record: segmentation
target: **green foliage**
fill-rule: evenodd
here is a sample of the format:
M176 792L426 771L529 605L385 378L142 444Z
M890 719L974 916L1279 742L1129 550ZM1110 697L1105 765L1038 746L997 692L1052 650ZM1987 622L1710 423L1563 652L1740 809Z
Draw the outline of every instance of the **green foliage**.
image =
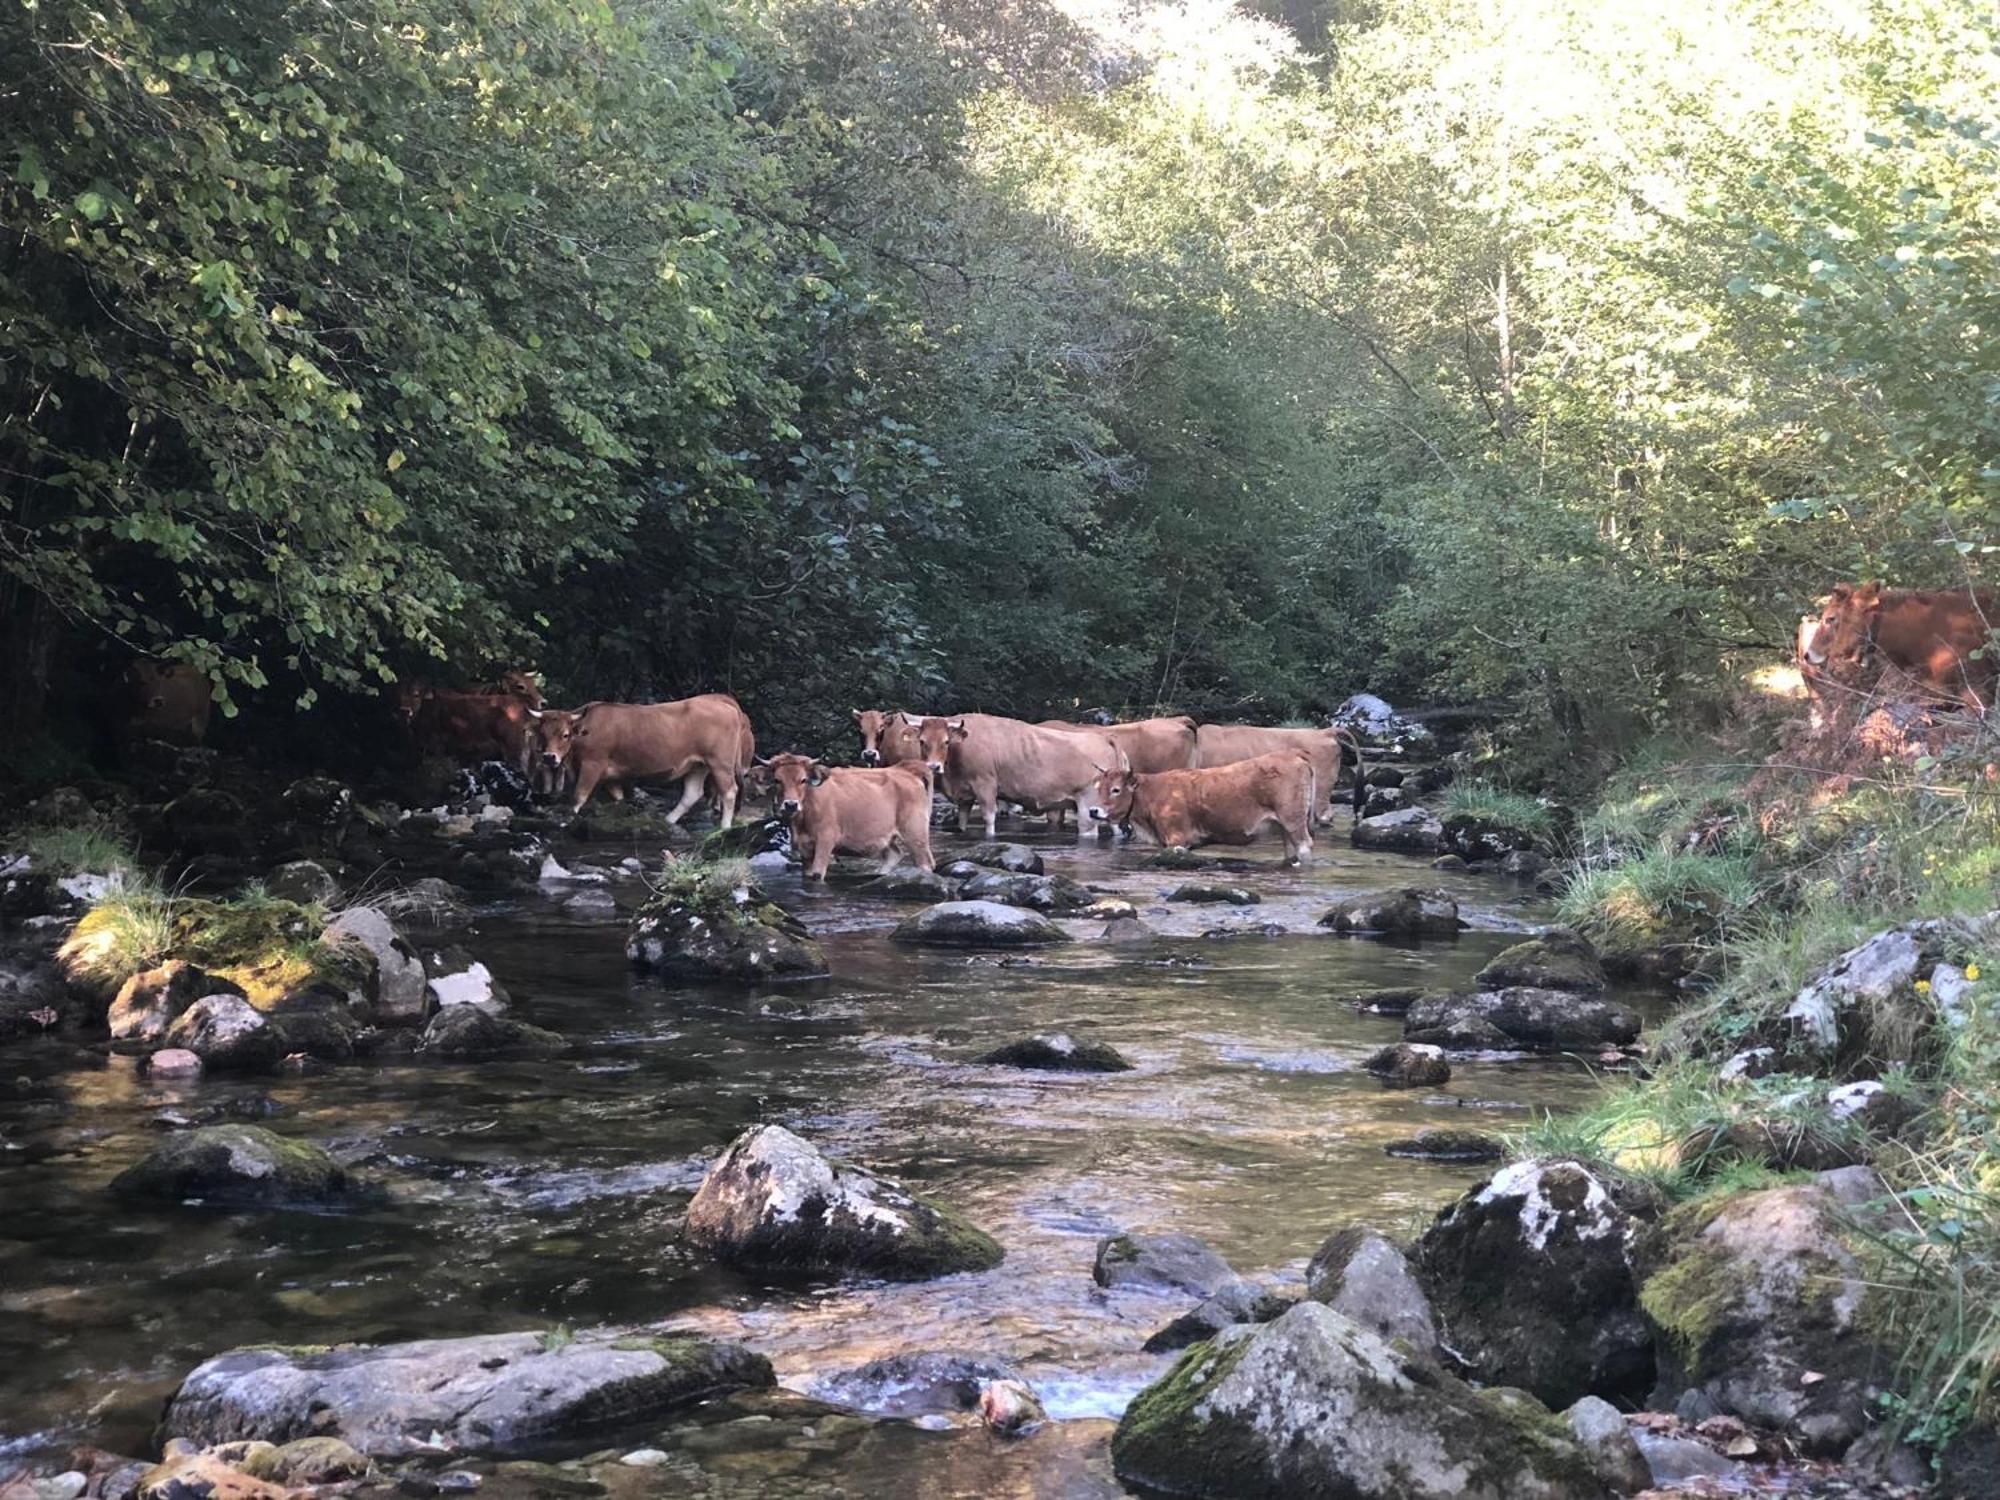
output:
M125 880L90 907L62 944L57 955L67 973L77 981L113 989L133 974L149 969L174 954L181 903L174 895L150 880L136 878Z
M137 873L136 859L121 829L95 821L69 824L28 826L7 834L3 843L7 852L26 855L38 869L60 876L88 874L131 876Z
M1553 837L1557 829L1553 810L1530 796L1476 781L1455 781L1447 788L1438 808L1442 815L1469 817L1528 834L1543 842Z
M751 867L746 859L738 858L706 859L695 857L672 859L650 883L652 894L658 901L687 905L697 909L733 907L737 890L753 886Z
M1712 941L1751 906L1760 893L1760 881L1749 860L1737 855L1718 855L1671 848L1656 848L1613 865L1591 866L1574 875L1559 901L1560 919L1592 940L1606 955L1630 956L1668 945L1681 946Z

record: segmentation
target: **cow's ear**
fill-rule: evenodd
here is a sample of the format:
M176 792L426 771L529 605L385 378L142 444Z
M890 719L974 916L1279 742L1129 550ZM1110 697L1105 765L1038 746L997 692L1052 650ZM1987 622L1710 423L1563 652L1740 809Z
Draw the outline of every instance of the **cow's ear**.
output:
M1854 592L1854 585L1843 582L1835 585L1828 597L1829 602L1838 603L1844 603Z
M828 767L821 762L815 761L808 767L808 781L810 785L819 786L826 780L828 773Z
M948 721L947 726L948 731L952 738L956 739L965 737L967 733L967 728L964 718Z
M857 723L862 719L864 711L857 708L851 708L850 711L852 717Z
M1880 607L1884 587L1880 580L1874 580L1863 584L1855 592L1854 597L1856 601L1867 607Z

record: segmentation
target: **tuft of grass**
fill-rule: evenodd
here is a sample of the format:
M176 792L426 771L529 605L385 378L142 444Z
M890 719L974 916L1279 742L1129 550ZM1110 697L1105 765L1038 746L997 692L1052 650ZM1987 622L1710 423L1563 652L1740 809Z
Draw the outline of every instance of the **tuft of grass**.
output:
M96 987L115 987L132 975L150 968L172 956L177 934L180 899L153 881L130 878L92 905L59 948L57 957L71 978Z
M192 962L232 982L253 1004L264 1007L315 978L347 978L343 960L317 941L328 917L322 908L277 899L255 884L226 902L173 893L151 880L130 877L91 906L58 950L58 958L71 978L101 988L115 988L129 977L173 958Z
M1444 817L1470 817L1526 834L1542 844L1552 839L1558 831L1553 810L1532 797L1479 781L1455 781L1446 790L1439 808Z
M1683 946L1711 941L1731 930L1759 897L1762 883L1752 862L1742 855L1717 855L1658 847L1618 864L1582 869L1573 876L1559 900L1559 918L1589 938L1608 957L1631 956L1665 946Z
M61 877L83 874L124 874L136 872L136 858L121 834L107 825L91 822L83 823L35 826L19 830L7 838L8 852L26 855L36 867Z
M754 884L748 859L737 857L709 858L673 858L649 887L657 898L698 907L734 904L734 892Z

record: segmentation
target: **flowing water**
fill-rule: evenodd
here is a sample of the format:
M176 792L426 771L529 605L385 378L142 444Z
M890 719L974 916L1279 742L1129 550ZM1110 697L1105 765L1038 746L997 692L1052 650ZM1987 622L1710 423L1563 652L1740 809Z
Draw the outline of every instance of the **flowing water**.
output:
M1089 1274L1096 1240L1112 1230L1194 1232L1245 1273L1297 1283L1306 1257L1333 1228L1358 1221L1410 1232L1480 1170L1389 1158L1382 1144L1430 1125L1519 1128L1535 1110L1572 1108L1596 1085L1571 1062L1499 1058L1459 1061L1446 1088L1388 1092L1357 1067L1400 1023L1357 1012L1345 997L1374 986L1459 984L1548 912L1511 881L1431 872L1417 860L1359 853L1330 838L1310 871L1280 870L1274 844L1256 848L1257 869L1214 877L1261 892L1257 907L1166 906L1160 896L1188 877L1144 867L1144 853L1030 834L1051 869L1131 899L1164 937L1143 945L1082 941L1023 961L893 946L887 929L912 910L777 874L766 885L824 938L834 979L755 993L657 983L627 971L621 919L573 920L534 896L484 908L457 939L491 967L523 1017L571 1038L568 1055L527 1061L361 1063L302 1078L150 1084L127 1059L33 1043L10 1051L0 1076L0 1454L51 1454L78 1440L143 1453L164 1395L199 1360L236 1344L391 1340L529 1327L657 1324L745 1340L768 1354L792 1391L887 1353L947 1349L1016 1363L1061 1422L1025 1443L895 1424L843 1424L844 1439L771 1416L768 1397L726 1403L703 1417L645 1493L763 1493L761 1482L729 1480L750 1432L789 1434L785 1461L848 1494L1112 1496L1102 1424L1171 1360L1138 1348L1190 1298L1098 1289ZM773 1285L715 1266L677 1242L677 1219L709 1160L739 1129L770 1120L961 1209L1008 1249L998 1270L916 1285ZM350 1211L238 1213L116 1204L105 1185L159 1138L162 1114L259 1107L271 1100L273 1128L319 1141L388 1195ZM1312 931L1333 895L1412 881L1449 888L1474 926L1455 940L1403 946ZM1126 1075L1049 1075L975 1066L969 1059L998 1042L1055 1029L1109 1041L1136 1065Z

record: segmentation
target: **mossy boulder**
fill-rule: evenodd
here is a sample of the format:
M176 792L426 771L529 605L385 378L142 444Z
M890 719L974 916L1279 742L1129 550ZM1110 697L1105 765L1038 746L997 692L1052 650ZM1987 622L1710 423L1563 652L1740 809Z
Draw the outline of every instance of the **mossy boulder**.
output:
M1594 1051L1635 1042L1641 1029L1637 1012L1593 994L1519 987L1481 993L1428 996L1414 1004L1405 1015L1405 1037L1408 1041L1438 1045L1454 1051L1506 1046L1535 1052Z
M1049 946L1069 942L1068 933L1039 912L991 901L957 900L930 907L900 923L891 936L895 942L919 946L965 947L1008 947Z
M998 1243L950 1209L921 1198L858 1167L829 1160L804 1139L777 1125L762 1125L741 1134L709 1170L687 1211L684 1232L689 1242L730 1262L773 1270L914 1280L996 1267L1005 1255Z
M1877 1344L1868 1312L1870 1284L1854 1219L1857 1201L1889 1192L1872 1173L1851 1169L1808 1182L1695 1202L1670 1213L1641 1243L1639 1302L1659 1336L1662 1395L1698 1392L1710 1407L1761 1427L1780 1429L1803 1451L1820 1457L1839 1454L1865 1429L1871 1407L1871 1383L1895 1367L1896 1355Z
M523 1332L397 1344L313 1349L243 1348L213 1358L191 1372L166 1404L160 1434L210 1444L251 1437L288 1444L303 1437L332 1438L377 1461L433 1454L439 1444L458 1454L507 1453L559 1444L590 1433L651 1422L717 1393L774 1384L769 1361L738 1346L692 1337L603 1334L575 1337Z
M1058 1032L1029 1037L994 1048L976 1058L978 1064L1045 1071L1097 1073L1130 1072L1132 1064L1109 1044L1086 1039L1078 1040L1065 1033Z
M1169 1494L1225 1500L1607 1500L1608 1492L1563 1422L1532 1404L1480 1391L1405 1354L1329 1307L1306 1301L1266 1326L1236 1326L1189 1350L1170 1371L1131 1402L1112 1438L1113 1470L1128 1483Z
M1595 948L1580 935L1565 929L1555 929L1503 950L1476 975L1476 982L1485 990L1498 990L1517 987L1585 993L1599 993L1606 987L1606 976Z
M1341 903L1328 910L1319 920L1319 925L1335 932L1406 937L1453 937L1466 925L1460 918L1456 901L1444 891L1412 888L1371 893Z
M653 801L634 798L618 801L598 796L573 823L570 831L579 838L595 841L612 842L638 847L688 849L698 841L691 832L669 821L666 812Z
M1653 1334L1638 1306L1637 1284L1628 1246L1636 1225L1618 1185L1577 1161L1559 1160L1515 1162L1447 1207L1415 1245L1413 1268L1438 1317L1443 1340L1483 1383L1522 1387L1553 1408L1566 1406L1585 1395L1631 1400L1645 1397L1654 1380Z
M268 1014L283 1035L286 1052L303 1054L324 1061L345 1061L355 1055L367 1028L346 992L324 983L310 985L281 997Z
M286 1138L253 1124L226 1123L171 1134L140 1161L114 1178L110 1189L120 1197L172 1201L197 1199L216 1204L257 1206L322 1203L347 1195L355 1187L345 1170L318 1145Z
M757 984L825 976L829 971L824 952L799 921L767 898L756 886L746 883L722 889L705 886L686 892L671 890L648 901L635 916L626 940L627 959L635 966L673 979L738 984Z
M273 1455L272 1477L285 1485L297 1487L330 1484L364 1477L372 1466L368 1457L343 1440L333 1437L306 1437L284 1444Z

